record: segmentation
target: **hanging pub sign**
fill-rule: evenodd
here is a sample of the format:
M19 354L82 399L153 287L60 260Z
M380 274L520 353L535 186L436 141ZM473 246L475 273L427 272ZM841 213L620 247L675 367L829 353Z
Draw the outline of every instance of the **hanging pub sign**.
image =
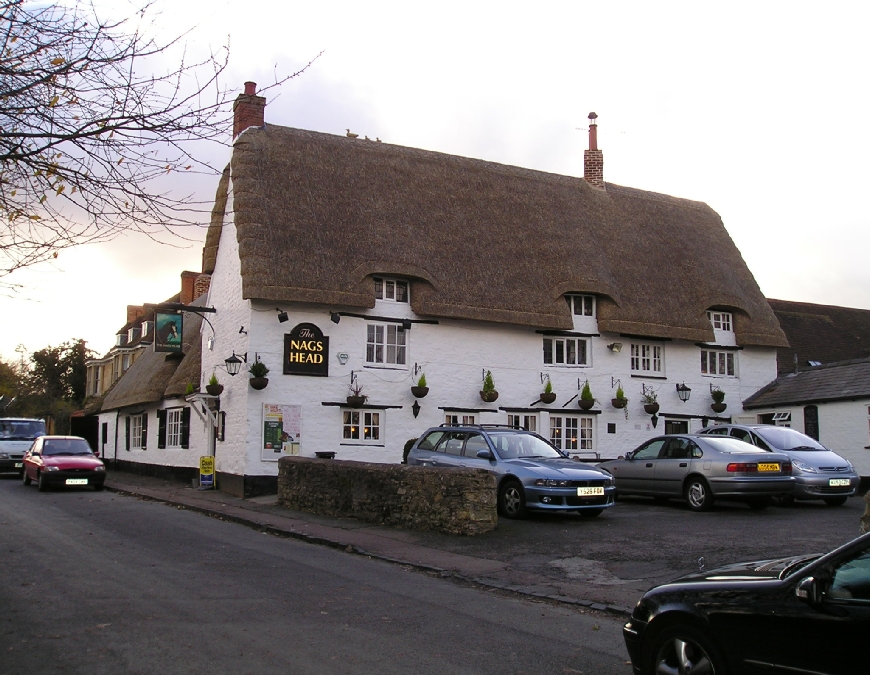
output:
M164 352L182 354L183 317L181 313L163 312L157 311L155 314L155 327L154 352Z
M323 335L322 331L315 325L310 323L300 323L290 333L284 335L284 374L315 376L328 376L328 353L329 337Z

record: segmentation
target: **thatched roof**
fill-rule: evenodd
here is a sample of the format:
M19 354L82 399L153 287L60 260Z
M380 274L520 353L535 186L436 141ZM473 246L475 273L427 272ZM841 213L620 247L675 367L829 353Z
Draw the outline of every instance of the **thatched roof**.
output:
M790 346L778 349L778 373L783 374L793 372L795 354L799 370L812 369L809 360L825 364L870 357L870 310L770 299L769 303L787 337Z
M312 302L337 306L374 307L373 274L394 275L411 279L411 306L419 315L501 322L551 329L572 329L572 320L562 294L569 292L598 294L598 323L601 331L710 342L715 337L704 312L713 306L734 311L737 337L741 345L786 345L786 341L768 304L717 214L705 204L608 184L604 192L580 179L421 150L268 125L263 129L248 129L235 141L231 169L244 298ZM226 195L226 183L222 179L204 260L211 263Z
M187 312L184 316L182 341L185 352L183 358L173 355L147 349L129 368L104 397L102 411L149 404L158 402L164 398L184 395L188 380L199 390L201 359L201 341L200 334L201 316Z
M870 399L870 359L857 359L815 367L811 370L783 376L749 397L743 404L745 409L753 409L791 405L803 405L839 401Z

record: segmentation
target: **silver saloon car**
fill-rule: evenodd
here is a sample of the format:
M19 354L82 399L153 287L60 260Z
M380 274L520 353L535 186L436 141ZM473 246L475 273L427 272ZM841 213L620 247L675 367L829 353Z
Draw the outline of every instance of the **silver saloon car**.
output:
M795 500L823 500L827 505L836 506L844 504L849 496L855 495L860 483L860 477L850 462L812 438L792 428L761 424L751 425L724 424L707 428L700 433L709 436L727 436L740 439L763 450L785 453L791 460L796 484L793 496L780 499L780 503L788 504Z
M620 459L601 462L598 466L613 475L618 495L632 495L651 496L658 499L685 498L690 509L697 511L709 511L717 499L743 501L755 509L765 508L773 497L793 495L795 483L790 458L782 453L770 453L747 447L745 443L727 437L692 435L670 435L653 438Z
M408 465L436 467L460 467L485 469L496 475L499 514L509 518L523 517L528 510L544 511L578 511L582 516L595 517L614 504L613 477L601 469L570 459L543 438L532 432L499 425L443 425L427 430L410 449L407 460Z

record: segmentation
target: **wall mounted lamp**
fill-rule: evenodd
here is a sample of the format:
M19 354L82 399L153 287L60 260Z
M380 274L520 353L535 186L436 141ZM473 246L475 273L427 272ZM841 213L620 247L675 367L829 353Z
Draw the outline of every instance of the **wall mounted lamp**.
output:
M683 403L689 400L691 392L691 388L684 384L686 383L676 384L676 390L679 398Z
M240 371L242 363L247 363L247 353L243 354L241 359L233 350L232 356L225 360L225 366L228 374L231 376L237 375Z
M410 330L412 326L412 321L408 319L402 321L402 326L405 331Z
M278 313L277 317L280 324L288 321L288 314L284 311L279 308L275 308Z
M607 347L610 351L614 353L618 353L621 351L622 347L622 343L616 342L607 345Z
M344 365L348 362L349 357L348 353L342 352L341 352L337 354L337 358L340 364L340 365Z
M341 318L338 312L330 312L330 319L333 323L337 324L339 323Z

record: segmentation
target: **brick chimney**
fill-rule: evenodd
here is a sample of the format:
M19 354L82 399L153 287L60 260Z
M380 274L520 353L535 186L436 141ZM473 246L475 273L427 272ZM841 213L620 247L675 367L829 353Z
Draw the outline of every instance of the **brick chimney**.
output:
M180 303L187 305L191 303L195 298L195 281L200 274L199 272L183 271L181 274L181 290L179 300Z
M597 125L595 121L598 118L596 112L589 112L588 119L590 120L589 133L589 149L584 151L584 179L592 186L602 190L606 190L603 174L603 152L597 148Z
M233 123L233 140L242 132L249 127L261 127L265 126L264 117L264 112L266 101L265 97L256 96L256 82L244 82L244 93L239 95L234 102L233 107L234 118Z
M130 324L145 316L145 309L143 306L131 305L127 305L127 319L126 323Z
M208 292L210 285L211 275L207 274L200 274L195 278L194 289L194 299L196 299Z

